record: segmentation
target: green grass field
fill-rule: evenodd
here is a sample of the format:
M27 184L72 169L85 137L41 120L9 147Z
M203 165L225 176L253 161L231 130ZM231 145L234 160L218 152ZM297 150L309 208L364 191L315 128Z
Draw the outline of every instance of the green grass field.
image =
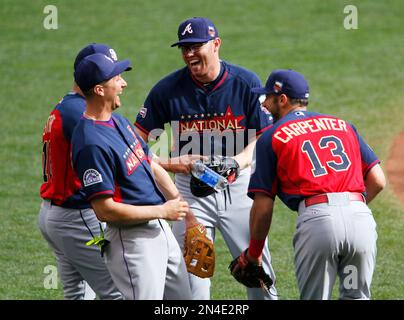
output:
M0 12L0 104L1 108L0 147L1 178L0 189L0 299L63 299L61 284L57 290L43 289L45 265L55 265L55 260L38 230L37 219L40 202L38 189L41 182L41 133L49 112L57 102L71 88L73 60L79 49L90 42L104 42L115 48L121 58L131 58L135 69L126 75L129 86L122 97L123 105L120 112L133 121L138 110L153 84L166 74L183 65L179 51L169 47L175 41L178 23L191 16L208 16L214 21L223 40L221 58L254 70L264 81L271 70L278 68L294 68L307 76L311 90L310 110L334 114L354 123L362 135L384 162L387 158L393 137L404 129L403 115L404 85L404 5L402 0L323 1L319 0L249 1L165 1L161 0L147 1L51 1L58 8L58 30L46 30L42 24L46 15L42 12L49 1L20 1L2 0ZM372 289L373 299L404 299L404 256L403 251L404 209L389 187L371 204L378 226L378 256ZM298 292L294 275L292 239L296 214L277 203L270 240L280 299L298 299ZM227 266L231 259L219 236L216 242L218 259L212 289L213 299L245 299L244 289L229 276ZM357 5L358 13L358 30L344 30L344 7L349 4Z

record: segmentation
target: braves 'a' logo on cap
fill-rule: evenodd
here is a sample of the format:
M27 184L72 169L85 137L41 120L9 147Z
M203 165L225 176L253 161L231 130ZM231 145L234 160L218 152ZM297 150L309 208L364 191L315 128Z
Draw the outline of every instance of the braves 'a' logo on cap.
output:
M283 83L279 82L280 81L275 81L275 83L273 87L274 92L277 93L281 91L282 89Z
M89 169L85 171L83 175L83 182L85 187L102 182L103 181L102 176L97 170L93 169Z
M190 33L191 35L193 32L192 27L190 22L184 29L184 31L180 34L184 36L186 32Z

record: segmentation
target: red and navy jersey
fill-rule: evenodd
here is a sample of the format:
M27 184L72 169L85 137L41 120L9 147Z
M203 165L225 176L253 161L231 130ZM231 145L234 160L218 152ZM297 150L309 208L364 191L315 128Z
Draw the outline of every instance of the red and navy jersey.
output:
M335 192L356 192L361 193L365 192L364 177L372 167L380 162L375 154L359 135L354 126L336 117L307 111L293 111L278 121L258 139L254 155L253 170L247 194L253 199L255 193L262 192L273 198L277 195L290 209L297 211L299 202L305 198L319 194Z
M85 101L83 97L77 93L71 92L61 100L50 114L44 128L42 139L43 145L42 161L44 181L40 188L40 194L42 198L50 200L57 205L69 208L89 208L90 204L84 199L84 195L81 189L81 185L80 181L75 174L71 162L71 139L73 130L80 119L85 109Z
M262 110L257 95L251 92L251 88L261 86L259 78L252 72L240 67L221 61L221 71L217 79L205 86L193 78L187 67L183 68L172 73L161 80L153 87L138 115L135 124L140 130L154 138L163 132L165 123L170 123L173 133L173 143L172 157L184 154L211 154L233 156L241 152L251 139L266 130L272 123L272 116Z
M100 195L111 195L114 201L134 205L154 205L164 203L165 199L158 188L152 175L148 147L135 131L133 127L126 118L114 113L110 121L96 121L84 118L80 120L73 134L72 141L72 157L73 165L82 183L88 201Z

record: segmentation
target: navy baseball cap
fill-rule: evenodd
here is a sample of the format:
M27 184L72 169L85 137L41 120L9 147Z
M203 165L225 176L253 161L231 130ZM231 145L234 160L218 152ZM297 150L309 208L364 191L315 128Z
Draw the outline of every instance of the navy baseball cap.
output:
M211 20L207 18L199 17L195 17L188 19L181 23L178 29L178 39L179 41L171 45L171 47L178 46L187 43L202 43L214 39L218 36L218 32L215 26Z
M130 60L117 61L115 62L109 57L101 53L96 53L91 55L84 57L79 64L78 64L74 73L74 77L75 81L81 90L85 92L89 90L99 83L106 81L120 74L125 71L128 71L132 69Z
M80 51L77 55L74 64L74 70L75 70L77 66L82 60L84 58L89 55L97 53L101 53L107 56L113 60L113 61L117 61L118 59L117 55L114 49L107 45L98 43L92 43L80 50Z
M306 80L303 75L293 70L289 69L287 70L276 70L272 72L269 76L267 81L265 87L252 88L251 91L255 93L262 94L274 94L278 95L283 94L291 98L300 99L309 99L309 89L308 84Z

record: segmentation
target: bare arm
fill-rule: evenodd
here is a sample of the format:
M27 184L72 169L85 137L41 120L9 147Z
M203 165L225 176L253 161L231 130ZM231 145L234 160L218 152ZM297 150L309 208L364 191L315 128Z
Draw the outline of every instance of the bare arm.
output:
M367 203L370 203L377 195L386 185L386 181L384 173L380 165L378 164L373 167L370 170L367 174L365 178L366 196Z
M160 189L163 193L166 199L179 199L183 200L183 199L178 190L175 184L174 184L166 170L165 170L156 162L152 161L151 168L156 181ZM185 216L186 222L187 227L191 227L199 223L191 210L189 210Z
M136 206L123 203L115 202L112 197L98 197L90 201L98 219L105 222L122 225L127 225L143 223L155 219L163 219L175 221L177 220L181 220L185 217L189 210L188 204L184 201L178 200L180 199L170 200L161 205Z
M153 159L151 163L151 169L154 176L156 182L159 188L162 192L164 194L165 198L169 200L174 199L180 198L180 194L177 188L169 175L166 170Z
M263 193L256 193L252 207L250 213L250 234L251 238L258 240L264 240L267 236L269 232L271 224L273 212L274 200L265 194Z
M256 144L256 140L252 140L244 149L244 150L235 156L233 158L236 160L240 167L240 170L245 168L251 165L252 160L253 156L253 152Z
M148 140L148 135L139 129L137 128L139 127L134 126L135 129L139 136L147 143L149 139Z
M256 193L253 204L250 213L250 238L257 240L265 240L269 232L272 220L274 200L263 193ZM260 259L256 259L252 257L247 253L247 258L252 262L257 263L261 263Z

